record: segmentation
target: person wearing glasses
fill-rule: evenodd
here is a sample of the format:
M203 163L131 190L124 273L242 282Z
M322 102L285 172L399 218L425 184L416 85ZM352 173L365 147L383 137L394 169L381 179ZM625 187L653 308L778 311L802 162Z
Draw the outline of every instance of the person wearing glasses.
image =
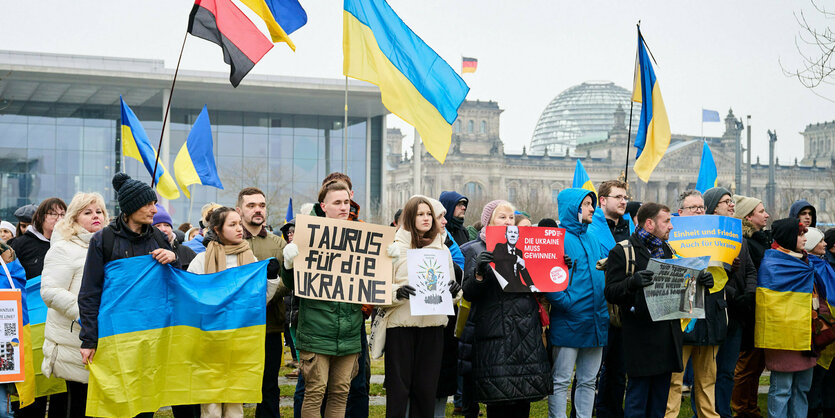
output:
M26 272L27 280L41 275L43 268L45 256L50 247L50 241L54 227L65 216L67 205L62 199L53 197L44 200L38 207L32 217L32 223L27 228L25 232L10 243Z
M679 197L679 207L678 212L679 216L685 216L704 215L706 209L703 197L699 191L691 189L689 190L683 191Z

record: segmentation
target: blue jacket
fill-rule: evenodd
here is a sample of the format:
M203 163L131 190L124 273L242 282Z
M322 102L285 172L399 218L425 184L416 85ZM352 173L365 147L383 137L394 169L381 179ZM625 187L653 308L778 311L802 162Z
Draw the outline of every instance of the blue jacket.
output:
M459 266L462 270L464 269L465 259L458 243L448 235L445 243L450 251L453 262Z
M811 209L812 220L811 224L812 228L816 226L816 210L814 206L810 204L807 200L803 199L799 199L792 204L790 208L789 216L797 218L800 212L807 207Z
M567 229L564 241L565 253L573 260L573 266L569 275L569 285L565 291L546 294L551 304L549 342L555 346L580 348L605 346L607 344L609 319L604 291L605 283L605 273L595 269L597 261L608 255L604 250L597 238L587 232L589 225L581 223L578 217L580 205L586 196L591 195L593 206L596 200L594 193L584 189L572 188L561 191L558 196L559 217L561 227Z
M194 251L196 255L205 251L206 249L203 243L204 236L198 234L193 237L193 239L183 243L183 246L187 247Z
M611 231L603 210L604 209L597 207L594 213L592 224L588 228L588 233L598 239L602 249L607 256L609 252L617 243ZM629 236L633 233L635 228L632 220L630 216L626 215L623 217L627 220L629 227Z

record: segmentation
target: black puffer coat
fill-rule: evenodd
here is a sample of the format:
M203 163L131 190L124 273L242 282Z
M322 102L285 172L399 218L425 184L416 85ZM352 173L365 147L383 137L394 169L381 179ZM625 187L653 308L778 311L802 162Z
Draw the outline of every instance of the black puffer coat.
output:
M504 293L490 270L480 283L475 277L476 256L487 249L484 241L477 239L466 244L461 248L465 258L464 280L463 285L464 297L472 303L467 327L461 339L472 341L471 350L462 350L463 360L470 360L475 388L475 396L478 402L493 403L516 401L535 401L553 393L553 385L549 361L541 336L541 325L538 313L539 306L533 293Z
M40 237L28 229L24 234L9 241L9 244L15 252L17 258L25 269L27 281L28 280L41 275L43 269L45 256L50 247L50 242L41 235Z

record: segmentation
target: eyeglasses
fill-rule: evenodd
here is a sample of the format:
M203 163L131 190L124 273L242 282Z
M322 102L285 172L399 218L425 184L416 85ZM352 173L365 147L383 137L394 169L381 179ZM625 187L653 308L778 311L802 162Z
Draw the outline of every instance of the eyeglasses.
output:
M732 199L724 199L726 200L721 200L716 204L725 204L729 206L735 203L733 201Z
M703 212L707 209L706 208L705 206L690 206L688 207L684 207L681 209L687 210L693 212Z
M619 200L628 201L630 200L630 197L625 195L619 195L615 196L600 196L603 197L611 198Z
M65 212L58 212L60 213L52 212L47 212L47 216L55 218L61 218L65 217Z

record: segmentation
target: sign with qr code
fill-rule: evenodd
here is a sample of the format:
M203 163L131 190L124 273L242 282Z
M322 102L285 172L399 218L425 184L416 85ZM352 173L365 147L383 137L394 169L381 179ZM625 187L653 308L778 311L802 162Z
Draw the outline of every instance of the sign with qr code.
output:
M22 309L22 298L20 290L0 290L0 382L19 382L24 380L23 364L24 358L20 332L23 326Z

